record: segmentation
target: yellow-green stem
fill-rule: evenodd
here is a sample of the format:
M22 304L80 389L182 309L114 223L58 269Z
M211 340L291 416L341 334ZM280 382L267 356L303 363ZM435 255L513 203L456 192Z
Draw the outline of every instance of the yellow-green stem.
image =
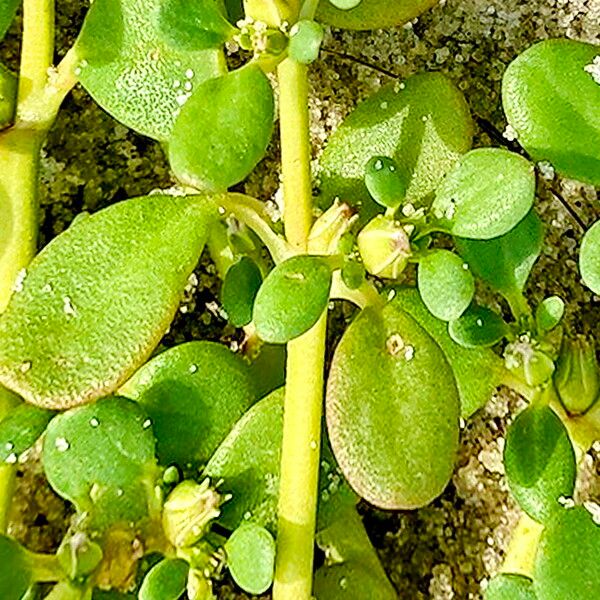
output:
M288 344L288 353L280 485L276 567L273 594L274 600L310 600L313 574L313 556L318 486L321 424L322 412L324 356L326 331L326 313L311 330ZM312 222L312 198L310 168L310 149L308 119L308 88L306 67L287 58L278 68L280 91L280 118L284 196L284 218L287 240L300 251L306 251L308 235Z
M533 575L535 557L540 537L543 530L543 526L524 513L514 529L504 562L501 569L502 572L523 575L529 577Z

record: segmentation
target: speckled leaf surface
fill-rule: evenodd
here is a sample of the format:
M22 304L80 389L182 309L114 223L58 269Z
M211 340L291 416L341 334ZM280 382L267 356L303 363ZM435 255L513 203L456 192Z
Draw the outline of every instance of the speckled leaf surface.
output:
M436 191L436 196L432 206L441 228L455 236L476 239L491 239L505 234L518 225L530 211L535 197L536 182L533 165L519 155L500 148L481 148L472 151L465 155L457 166L448 174Z
M342 10L336 7L328 0L321 0L317 13L317 20L338 27L357 30L379 29L403 24L415 18L436 4L436 0L362 0L356 7L349 10Z
M349 483L358 494L376 506L387 509L410 509L426 505L443 491L452 474L458 443L459 398L452 371L441 349L423 328L396 304L387 305L382 311L371 308L364 309L346 331L335 352L327 384L326 413L328 430L334 454Z
M148 357L168 327L177 309L183 290L204 246L207 224L216 209L203 197L184 198L157 195L129 200L111 206L76 223L50 243L34 260L0 321L0 381L28 401L50 409L63 409L95 399L116 390Z
M503 362L491 349L481 348L466 349L454 342L449 335L446 323L432 316L423 303L416 290L409 288L397 289L395 302L421 325L440 347L453 371L459 393L461 406L461 416L466 419L483 406L491 399L493 393L502 381Z
M197 86L208 79L222 75L226 69L221 51L215 49L187 50L174 46L161 30L161 14L162 0L95 0L89 10L76 45L77 54L80 58L78 77L84 87L101 107L122 123L142 134L163 141L168 139L179 111Z
M365 168L372 156L387 156L395 160L401 170L409 176L406 198L410 202L418 202L434 190L445 175L471 147L473 126L468 107L462 94L447 78L437 72L415 75L404 82L391 82L359 105L332 135L320 159L321 203L328 206L336 196L354 204L366 204L372 211L379 210L371 199L364 182Z
M594 78L594 62L600 54L600 46L566 39L554 39L540 42L524 52L509 65L503 80L503 105L509 124L514 128L519 142L536 161L549 161L558 172L567 177L600 186L600 82L597 74Z
M121 394L139 402L152 421L153 430L157 441L157 455L161 464L167 465L176 462L182 467L191 462L205 463L237 422L257 398L248 365L224 345L206 341L193 341L170 349L156 356L140 369L120 390Z

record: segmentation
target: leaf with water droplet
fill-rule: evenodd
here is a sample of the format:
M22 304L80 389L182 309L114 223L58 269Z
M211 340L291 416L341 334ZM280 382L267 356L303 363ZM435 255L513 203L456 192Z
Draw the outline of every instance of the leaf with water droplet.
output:
M443 491L452 473L458 445L459 398L451 368L439 346L415 320L402 310L400 303L392 302L382 310L371 308L364 309L346 331L335 352L327 384L326 405L327 426L334 454L349 483L359 495L378 507L389 509L409 509L426 505Z
M600 294L600 221L597 221L585 234L581 246L579 261L580 272L584 283L588 287L596 294Z
M332 275L331 267L324 257L302 255L293 257L280 264L270 272L257 294L254 306L253 318L259 337L265 341L272 343L286 343L308 331L318 320L328 306Z
M565 310L565 302L558 296L551 296L546 298L537 306L535 314L536 324L539 332L545 333L550 331L559 325L563 317Z
M94 528L102 529L120 521L136 521L148 516L149 497L153 492L154 482L158 475L155 456L155 442L151 427L146 426L147 417L137 403L123 398L107 398L90 405L76 408L54 417L48 426L44 442L42 459L45 473L53 489L62 497L72 502L80 513L87 512ZM90 424L95 418L97 426Z
M256 263L250 257L243 257L228 269L221 290L221 301L231 323L237 327L242 327L250 323L255 299L262 282L262 274Z
M398 166L394 160L388 157L382 156L375 156L368 161L365 170L365 184L371 196L378 204L387 208L396 208L405 200L407 185L406 176L400 172Z
M78 76L83 86L100 106L119 121L140 133L162 141L168 141L179 110L191 94L191 88L211 78L221 76L226 70L221 51L213 49L191 50L174 47L171 40L173 31L166 37L161 25L163 0L95 0L89 10L74 49L80 59Z
M0 462L16 462L19 456L32 447L45 430L48 423L52 417L54 413L29 404L23 403L11 411L0 423Z
M581 506L557 512L547 524L542 534L536 555L533 578L536 597L540 600L575 600L594 599L600 597L600 541L600 528L586 509Z
M408 176L406 202L420 202L436 189L443 177L471 147L473 126L468 107L462 94L446 77L439 73L426 73L411 77L403 83L391 82L358 106L331 136L320 159L321 205L327 208L337 196L352 204L361 206L361 214L365 220L381 209L371 198L364 181L365 167L374 155L388 156L396 162L400 171Z
M421 297L429 310L435 317L447 321L455 320L460 317L470 304L475 292L475 286L473 276L461 258L456 254L448 250L439 249L426 254L419 263L418 272L418 286Z
M182 559L172 558L165 558L153 567L148 572L145 576L139 592L138 600L177 600L182 596L186 589L189 567L188 563Z
M176 121L169 144L169 160L176 176L185 184L212 191L223 191L243 180L263 158L272 135L274 118L274 105L273 92L268 79L257 64L249 64L224 76L204 82L185 105Z
M461 416L466 419L490 400L494 391L502 382L504 371L504 365L500 358L490 349L480 347L465 349L450 338L446 323L432 316L424 304L417 291L412 288L396 289L396 300L402 308L421 325L440 347L453 371L459 393L461 406Z
M533 518L544 524L555 512L564 510L557 500L562 496L567 498L573 495L575 485L576 469L575 454L567 432L559 417L547 406L531 406L518 415L508 430L504 452L504 462L507 478L512 494L523 509Z
M495 312L488 308L472 304L467 310L459 319L452 321L448 325L448 332L453 341L466 348L490 347L502 340L508 331L508 327L502 318Z
M257 595L266 592L271 585L273 578L275 558L275 542L270 532L264 528L254 523L243 523L231 535L224 546L228 568L235 582L246 592Z
M256 399L254 387L247 364L224 345L206 341L193 341L167 350L152 359L138 371L120 390L121 394L140 403L152 422L152 428L157 441L157 455L161 464L167 465L174 462L184 467L188 462L205 463L237 422Z
M504 573L500 573L491 579L485 593L485 600L536 600L536 596L533 588L533 584L531 579L522 575Z
M124 201L100 211L58 236L31 263L21 291L14 294L6 311L0 319L0 381L28 401L46 408L65 409L106 395L117 389L148 357L161 338L176 312L183 291L203 249L208 224L218 216L215 206L205 197L177 197L156 195Z
M517 226L529 212L534 202L536 183L533 165L521 156L503 149L495 148L480 148L467 153L459 163L445 178L437 190L432 209L440 229L448 232L455 236L476 239L489 239L501 236Z
M3 39L16 14L20 4L20 0L3 0L0 4L0 40Z
M600 120L597 115L600 110L600 78L594 76L594 62L600 54L600 47L579 41L563 39L551 39L534 45L524 52L511 63L504 74L502 94L504 110L509 123L517 133L518 140L535 161L549 161L558 172L567 177L600 186Z
M436 0L320 0L316 18L324 23L338 27L357 30L379 29L400 25L412 20L436 4Z
M0 570L0 597L4 600L22 600L29 587L33 584L34 580L31 563L24 548L18 542L4 535L0 535L0 564L3 566Z

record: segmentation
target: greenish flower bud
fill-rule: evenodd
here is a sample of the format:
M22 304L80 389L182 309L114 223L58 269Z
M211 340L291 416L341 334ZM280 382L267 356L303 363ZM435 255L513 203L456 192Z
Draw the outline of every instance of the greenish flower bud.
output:
M401 224L389 218L378 214L359 234L357 240L359 251L366 270L373 275L383 278L397 279L407 266L411 251L410 238Z
M600 393L600 371L596 355L595 344L582 336L573 339L564 339L561 348L554 377L554 383L560 399L566 410L572 414L580 414L585 412L594 404Z
M190 600L213 600L215 597L212 590L212 584L209 578L204 575L200 570L195 569L191 569L188 575L187 590L187 595Z
M97 544L91 541L85 533L78 532L73 535L64 539L57 553L58 560L62 568L70 579L74 580L91 574L99 565L103 557L103 553L101 547Z
M163 512L163 526L166 537L177 548L191 546L201 539L206 532L210 522L219 516L220 512L219 507L222 501L222 497L217 491L210 487L210 483L207 479L201 484L188 480L182 482L170 493L164 505Z
M342 238L348 231L355 219L352 211L349 206L336 200L315 222L309 234L309 247L312 252L326 254L334 253L337 249Z

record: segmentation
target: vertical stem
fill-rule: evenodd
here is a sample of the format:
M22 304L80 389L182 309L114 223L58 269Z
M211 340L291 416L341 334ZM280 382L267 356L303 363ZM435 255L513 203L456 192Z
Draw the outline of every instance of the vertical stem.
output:
M323 379L326 324L326 313L317 323L308 333L288 343L288 353L280 485L279 496L278 544L273 595L274 600L311 600L314 540L317 502L323 389ZM308 234L312 223L312 201L308 115L308 88L306 67L288 58L278 68L280 88L280 122L282 146L282 168L284 192L284 218L288 242L302 251L306 251Z

